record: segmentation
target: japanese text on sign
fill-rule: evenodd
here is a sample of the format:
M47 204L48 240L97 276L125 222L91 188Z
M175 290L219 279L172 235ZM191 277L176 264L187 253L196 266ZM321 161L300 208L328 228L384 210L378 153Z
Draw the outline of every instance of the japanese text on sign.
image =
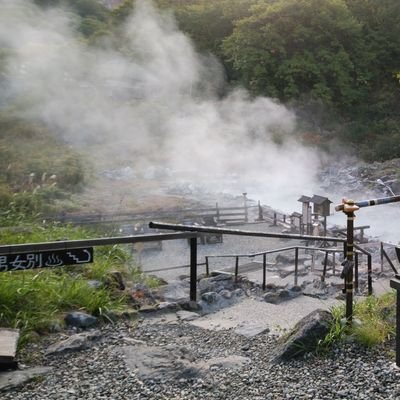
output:
M51 267L57 267L65 265L84 264L93 262L93 248L81 248L77 249L73 249L52 251L36 252L17 254L0 254L0 272L21 270Z

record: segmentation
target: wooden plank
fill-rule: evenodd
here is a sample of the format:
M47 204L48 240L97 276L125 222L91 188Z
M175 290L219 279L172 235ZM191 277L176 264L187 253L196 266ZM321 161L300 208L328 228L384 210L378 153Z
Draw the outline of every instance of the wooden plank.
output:
M17 329L0 328L0 364L4 365L5 364L13 364L15 361L18 340L19 338L19 330Z

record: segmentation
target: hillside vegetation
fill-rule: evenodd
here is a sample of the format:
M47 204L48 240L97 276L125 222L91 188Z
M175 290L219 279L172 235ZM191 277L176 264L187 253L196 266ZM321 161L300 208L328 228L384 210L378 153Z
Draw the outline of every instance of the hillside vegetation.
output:
M223 65L229 83L221 96L237 85L243 85L253 94L275 98L295 111L299 118L299 134L307 143L327 148L331 142L339 140L342 147L369 161L390 159L400 157L400 116L398 109L400 98L400 2L395 0L244 0L155 0L158 6L173 13L181 30L191 37L199 52L214 54ZM80 155L55 135L52 128L24 115L24 104L31 99L13 98L0 102L0 206L4 207L12 202L14 208L48 213L54 210L54 199L60 199L68 192L79 190L87 173L87 166ZM128 52L120 33L120 28L134 8L135 0L125 0L115 9L109 9L99 0L34 0L37 5L44 8L61 6L76 16L76 29L83 43L90 47L100 48L106 43L124 54ZM6 84L3 79L10 50L0 45L0 87Z

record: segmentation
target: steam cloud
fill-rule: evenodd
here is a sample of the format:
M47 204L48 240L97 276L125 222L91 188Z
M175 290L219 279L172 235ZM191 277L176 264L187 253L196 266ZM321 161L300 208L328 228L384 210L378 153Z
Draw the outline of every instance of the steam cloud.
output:
M291 134L295 128L295 116L283 106L272 100L263 97L251 98L244 89L235 90L224 96L219 95L224 87L223 69L213 57L198 54L189 39L177 29L173 16L157 11L150 2L140 1L125 26L122 41L129 50L126 56L105 43L97 48L85 46L76 30L77 22L68 10L54 9L43 10L26 0L0 0L0 45L11 50L3 77L4 84L0 104L16 98L27 98L24 117L39 119L73 145L83 148L90 146L96 150L96 159L100 164L98 169L110 168L113 161L120 166L129 165L136 171L142 171L151 166L157 165L170 170L175 180L184 175L188 181L205 182L209 188L232 189L238 194L247 190L252 197L281 210L294 210L299 204L295 202L301 194L311 194L318 190L315 179L319 158L315 152L296 143ZM228 187L229 182L235 183L233 188Z

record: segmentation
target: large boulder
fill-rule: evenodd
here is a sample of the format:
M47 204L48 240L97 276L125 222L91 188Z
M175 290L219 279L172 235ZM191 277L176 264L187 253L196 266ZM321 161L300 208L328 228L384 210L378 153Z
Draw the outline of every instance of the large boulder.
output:
M297 323L290 334L278 348L274 358L274 362L283 362L288 361L294 358L299 358L308 353L315 351L320 341L324 339L329 332L331 324L333 318L331 313L325 310L317 309L312 312Z

